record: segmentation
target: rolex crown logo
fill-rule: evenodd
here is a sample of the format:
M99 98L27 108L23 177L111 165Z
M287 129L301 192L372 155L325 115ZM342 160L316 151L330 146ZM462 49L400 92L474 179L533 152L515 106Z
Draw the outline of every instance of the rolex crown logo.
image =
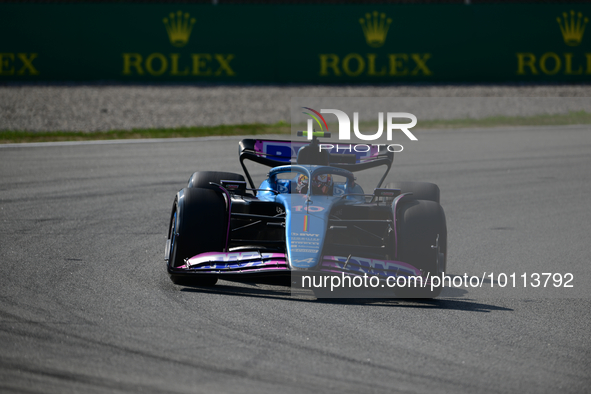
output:
M177 47L181 47L186 45L190 37L193 25L195 24L195 18L190 18L189 13L184 13L180 10L175 13L170 13L168 18L163 18L163 22L165 25L171 44Z
M582 12L576 14L575 11L571 10L570 15L565 12L563 14L563 19L557 16L557 21L560 27L564 41L567 45L572 46L576 46L580 44L583 36L586 24L590 20L586 17L583 18Z
M367 13L364 18L360 18L360 22L367 42L371 47L379 47L383 45L386 39L387 33L392 20L391 18L386 18L386 14L374 11L373 14Z

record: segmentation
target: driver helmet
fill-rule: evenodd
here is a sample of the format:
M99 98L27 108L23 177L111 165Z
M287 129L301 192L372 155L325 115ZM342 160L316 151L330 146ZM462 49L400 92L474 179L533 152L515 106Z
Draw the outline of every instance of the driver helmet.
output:
M312 182L312 186L313 194L328 195L332 195L333 186L332 177L330 174L321 174L314 176Z
M303 194L307 193L309 185L309 180L307 176L301 173L298 177L297 182L297 186L296 188L298 193Z

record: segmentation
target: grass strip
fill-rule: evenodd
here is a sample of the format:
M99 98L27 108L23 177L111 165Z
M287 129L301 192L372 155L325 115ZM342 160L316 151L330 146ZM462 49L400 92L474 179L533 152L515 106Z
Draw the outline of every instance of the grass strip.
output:
M171 128L119 130L88 132L53 131L49 132L13 131L0 131L0 143L48 142L61 141L109 140L118 139L170 138L180 138L214 136L250 135L265 134L290 134L290 125L284 122L280 122L272 125L263 124L229 125Z
M0 131L0 143L4 144L13 143L65 141L160 138L179 138L213 136L251 135L264 134L290 134L290 125L284 121L273 124L259 124L229 125L149 129L118 130L89 132L73 132L59 131L43 132L21 131ZM543 115L524 117L514 117L500 116L477 119L470 118L446 120L419 120L416 129L441 129L495 127L522 126L542 126L584 124L591 124L591 113L579 111L565 114Z

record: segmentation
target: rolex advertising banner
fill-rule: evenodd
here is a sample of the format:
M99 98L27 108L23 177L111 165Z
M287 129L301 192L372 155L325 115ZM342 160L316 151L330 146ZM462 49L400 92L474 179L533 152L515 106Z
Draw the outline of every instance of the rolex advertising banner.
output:
M250 83L332 83L529 82L591 82L591 33L586 33L591 8L588 4L534 5L229 5L151 4L1 4L0 9L0 81L74 81Z

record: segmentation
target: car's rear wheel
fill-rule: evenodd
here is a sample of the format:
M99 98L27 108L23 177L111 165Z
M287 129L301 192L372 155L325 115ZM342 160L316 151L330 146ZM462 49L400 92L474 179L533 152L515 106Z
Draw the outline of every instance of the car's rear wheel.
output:
M227 218L226 203L220 191L198 188L185 188L178 193L174 203L171 215L168 237L166 256L167 266L171 268L178 267L184 264L186 259L205 252L224 251L227 228ZM176 275L169 270L172 281L177 284L215 285L218 277L210 275L196 275L186 276Z
M402 203L397 213L397 229L398 233L397 246L397 260L413 265L422 271L424 278L438 275L445 269L445 260L447 256L447 230L445 216L441 205L433 201L408 199L410 200ZM430 285L425 287L408 287L394 289L397 296L408 298L435 298L443 291L441 286L431 289Z

